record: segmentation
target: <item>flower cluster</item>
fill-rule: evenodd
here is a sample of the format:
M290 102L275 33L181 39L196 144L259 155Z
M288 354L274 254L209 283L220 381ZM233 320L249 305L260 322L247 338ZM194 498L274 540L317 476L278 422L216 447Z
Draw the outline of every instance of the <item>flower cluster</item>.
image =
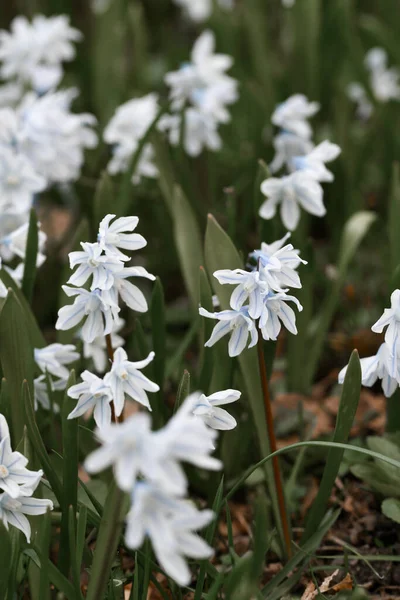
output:
M300 278L296 270L301 263L307 263L299 257L299 251L294 249L293 244L285 244L290 234L288 233L282 239L270 244L263 243L261 249L254 251L250 256L257 261L257 266L250 271L240 269L230 270L221 270L214 272L214 276L220 284L227 284L236 285L230 299L230 309L212 313L201 307L199 309L200 315L219 320L205 346L212 346L224 336L229 334L228 354L232 357L237 356L248 346L250 348L256 345L258 340L258 327L264 340L276 340L280 332L282 324L293 334L297 334L295 314L287 302L294 302L301 312L302 307L297 298L287 294L288 288L301 288Z
M391 397L400 384L400 291L398 288L391 294L391 309L385 309L383 314L371 328L374 333L381 333L386 329L384 342L380 346L376 355L360 359L362 373L362 384L368 387L372 386L379 378L382 382L383 393L387 397ZM340 372L338 377L339 383L343 383L347 369L347 365Z
M159 129L168 132L169 140L172 145L177 146L182 138L183 148L191 156L198 156L204 148L215 151L221 148L222 142L218 132L219 124L229 122L230 116L227 106L232 104L236 101L238 96L236 80L225 73L231 67L233 60L229 55L215 54L215 38L213 32L206 30L200 36L194 44L191 55L191 62L183 64L179 70L165 74L165 81L170 88L171 113L163 116L159 122Z
M108 165L108 172L113 175L127 170L132 156L138 148L140 141L155 118L159 109L158 98L154 92L143 97L133 99L119 106L104 131L104 141L111 145L113 155ZM157 177L158 171L153 161L154 150L149 142L143 148L135 171L131 177L134 184L139 183L142 176L152 178Z
M326 140L315 147L312 141L312 129L308 121L319 109L318 103L308 101L304 95L296 94L277 106L271 118L273 124L279 127L280 131L274 138L275 155L270 167L271 172L275 173L285 166L289 174L279 178L274 177L264 180L261 185L261 193L268 198L260 208L259 215L266 220L274 217L279 205L282 222L287 229L292 231L296 229L300 219L300 207L312 215L323 216L326 212L323 200L323 189L320 182L326 182L333 181L333 174L326 168L325 163L332 161L340 154L340 147Z
M382 48L378 47L374 47L367 52L363 63L369 72L369 83L375 100L380 103L385 103L391 100L400 100L400 71L397 67L387 68L388 59L386 51ZM347 88L347 93L350 99L356 103L357 107L356 112L360 119L367 120L373 113L373 105L364 87L359 82L351 82Z
M112 466L117 485L131 496L131 507L126 519L127 528L125 536L128 547L135 549L141 546L146 536L150 538L157 558L165 571L181 585L189 585L191 575L184 557L198 558L209 558L214 551L194 532L210 522L215 515L209 510L200 511L184 497L188 488L188 482L181 463L185 462L204 469L219 470L223 464L211 455L217 435L216 429L232 429L236 424L236 420L218 405L235 402L241 395L237 390L226 390L207 397L197 392L189 396L164 428L152 432L150 417L148 413L136 413L121 424L110 424L96 430L101 446L86 458L85 467L89 473L97 473Z
M207 20L211 16L213 9L213 0L174 0L175 4L181 7L190 20L197 23L200 23ZM233 0L216 0L219 7L225 10L229 10L233 8L234 4Z
M43 475L43 471L31 471L26 468L28 461L21 453L12 450L8 425L4 416L0 414L0 519L8 530L9 523L23 532L29 544L31 533L31 527L26 515L37 515L44 514L48 509L53 510L53 504L51 500L34 498L32 497Z

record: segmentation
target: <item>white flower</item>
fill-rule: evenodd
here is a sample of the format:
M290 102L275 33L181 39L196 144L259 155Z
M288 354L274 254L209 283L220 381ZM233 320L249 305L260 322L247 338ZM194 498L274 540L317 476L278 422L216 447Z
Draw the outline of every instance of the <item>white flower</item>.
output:
M250 342L248 346L250 348L256 345L258 340L258 333L254 321L250 318L247 307L243 307L238 311L232 310L228 310L212 313L201 307L199 309L200 315L219 320L219 322L214 328L210 338L205 344L206 347L211 347L224 336L230 334L230 339L228 345L228 352L230 357L238 356L245 348L248 342L248 337L250 334Z
M373 332L380 333L387 327L385 334L385 341L388 346L390 354L396 357L400 355L400 290L396 289L391 295L391 309L385 309L383 314L371 328Z
M128 307L139 312L146 312L148 309L147 301L144 295L138 287L126 280L131 277L143 277L153 281L155 280L155 276L149 273L145 268L137 266L138 267L126 267L121 271L114 273L114 288L110 291L115 297L115 302L117 302L117 295L119 294Z
M65 15L59 15L48 18L42 15L37 15L33 19L31 24L24 16L17 16L11 23L11 33L4 30L0 31L0 61L2 65L0 73L4 79L16 78L37 87L42 92L58 84L62 76L61 62L73 60L75 54L75 49L72 43L81 40L81 32L69 26L69 18ZM43 86L43 82L47 82L48 86ZM47 72L46 77L43 72Z
M111 389L115 407L116 416L120 416L123 410L126 394L136 401L152 411L146 391L152 392L156 392L160 389L158 385L150 380L139 371L152 362L155 355L152 351L147 358L141 361L132 362L128 360L127 354L123 348L118 348L114 354L114 358L110 372L105 375L104 382Z
M305 139L293 133L285 131L282 131L275 136L273 140L273 144L275 151L275 155L269 166L271 173L275 173L285 166L291 171L295 170L293 163L294 157L306 155L313 149L314 145L309 139Z
M205 527L215 516L211 510L198 511L194 505L183 499L173 498L153 485L141 481L134 489L132 495L132 506L126 518L127 527L125 536L127 547L135 549L141 547L146 536L150 538L156 556L162 568L180 585L189 585L191 578L190 571L184 558L185 556L197 559L206 559L212 557L213 551L207 543L194 532Z
M0 494L0 519L6 528L11 525L23 532L28 543L30 543L31 531L31 527L29 521L25 515L39 515L44 514L49 510L53 510L53 504L51 500L31 497L39 483L39 478L34 485L28 488L22 485L19 489L21 493L16 497L12 497L7 493Z
M189 156L196 157L202 152L204 148L214 151L220 150L222 146L222 141L217 130L217 123L213 117L194 108L187 108L184 113L184 128L183 145L184 149ZM179 146L181 139L181 131L182 115L165 115L160 119L159 126L160 130L168 132L169 143L174 146Z
M58 319L56 323L56 329L63 330L67 330L73 328L85 319L81 334L84 340L90 343L97 337L111 333L115 322L118 317L119 308L106 291L95 290L90 292L82 288L73 288L64 285L62 287L67 296L71 297L76 296L73 304L62 307L58 313Z
M7 215L4 215L4 232L2 225L2 220L0 220L0 253L4 259L8 261L17 256L23 260L25 260L29 227L29 223L25 223L14 229L12 228L19 222L18 215L10 215L10 219L7 220ZM39 229L38 234L38 245L37 266L41 266L45 262L46 258L44 254L44 248L47 240L47 236L43 231ZM38 223L38 227L40 227L40 223Z
M248 312L249 316L253 319L259 318L263 307L262 297L269 292L269 287L268 282L261 279L258 271L249 272L241 269L232 270L226 269L217 271L213 274L220 284L229 284L237 286L231 296L230 305L233 310L239 311L246 302L249 301ZM276 261L276 269L280 268L278 261Z
M0 85L0 108L15 107L20 100L23 94L23 86L19 83L11 82L6 84Z
M219 430L230 430L236 427L237 422L226 410L219 408L220 406L237 401L242 394L238 390L228 389L227 390L216 392L208 396L198 393L192 394L193 410L193 414L199 417L211 428Z
M90 288L93 292L94 289L109 290L114 284L114 275L123 269L124 264L118 257L114 256L102 255L103 250L99 243L95 243L81 242L82 251L69 252L69 259L71 269L78 265L79 266L75 273L69 278L68 282L75 286L84 286L89 277L93 276L92 284Z
M108 359L106 347L106 341L104 336L99 337L94 339L92 343L83 342L83 355L85 359L92 359L96 372L103 373L108 369ZM123 346L125 340L117 333L125 326L125 321L118 317L115 322L113 330L111 334L111 341L113 349Z
M300 218L300 206L309 213L321 217L325 215L326 211L323 201L323 191L321 185L305 172L298 171L282 178L269 178L262 182L261 187L261 191L268 199L260 206L259 215L265 219L270 219L275 216L278 204L281 205L280 211L283 224L288 230L292 231L296 229Z
M193 22L200 23L206 20L211 16L213 8L213 0L173 0L178 6L182 7L187 15ZM232 0L217 0L218 5L223 9L227 10L233 8L233 4Z
M210 456L217 433L206 426L204 422L192 414L193 405L190 396L163 429L152 432L150 417L147 413L137 413L130 416L122 424L111 424L96 430L96 434L102 445L88 456L85 461L85 468L91 473L98 473L112 465L117 485L124 491L131 491L139 475L144 477L169 493L182 495L186 492L188 484L184 471L180 465L180 461L188 462L207 469L221 469L221 462Z
M352 82L347 86L346 91L349 98L357 104L357 108L356 113L359 118L363 120L368 120L372 114L374 109L373 105L369 99L367 94L365 90L362 85L356 82Z
M396 355L391 354L390 348L384 342L380 347L376 355L360 359L362 375L362 385L369 387L374 385L378 378L382 380L382 388L386 397L391 397L395 391L399 386L400 380L400 376L398 368L398 364ZM343 383L347 371L348 365L339 372L338 379L339 383Z
M301 263L306 264L308 263L299 257L299 250L294 249L292 244L284 244L291 234L287 233L283 238L271 244L261 243L261 249L255 251L250 255L258 261L260 272L273 290L280 291L282 287L302 288L299 275L296 270Z
M282 103L277 106L271 118L273 124L304 139L311 139L312 131L307 119L315 115L318 111L320 107L319 103L315 102L309 102L305 95L299 94L295 94Z
M1 436L0 443L0 489L13 498L17 498L21 495L31 495L37 484L43 475L43 471L31 471L26 468L28 461L21 453L12 451L7 423L3 415L0 415L0 432Z
M88 411L94 411L93 415L97 426L101 428L111 423L111 408L110 404L113 399L111 389L105 384L103 380L90 372L86 370L81 375L82 382L72 386L68 389L68 396L74 399L78 399L78 402L74 410L68 415L68 419L76 418L84 414Z
M296 319L294 311L286 302L294 302L297 306L299 311L304 310L297 298L285 293L275 293L270 292L264 299L264 305L259 324L264 340L276 340L280 332L282 323L290 333L297 334Z
M0 210L5 211L19 213L26 213L31 207L34 194L41 191L46 188L46 183L45 179L36 173L29 160L24 156L14 152L10 149L6 147L0 147Z
M139 234L130 232L134 231L139 221L138 217L122 217L117 219L112 223L110 223L115 216L114 214L108 214L101 222L99 226L98 238L97 240L100 246L108 256L115 256L121 260L129 260L129 257L122 253L119 249L134 251L145 247L147 243L144 237Z
M335 160L339 155L341 151L340 147L326 140L325 141L316 146L313 150L306 155L294 157L293 162L296 170L300 170L316 180L320 182L331 182L334 178L332 173L326 168L325 163Z
M369 50L366 55L364 61L366 66L370 72L370 82L375 98L380 102L387 102L390 100L400 100L400 71L396 68L387 68L387 52L382 48L377 47Z
M80 354L76 351L76 347L70 343L66 345L58 343L54 343L42 348L34 348L34 358L36 363L44 374L47 372L56 377L66 379L69 377L69 370L63 365L67 365L79 360Z
M46 375L42 375L34 379L34 407L35 411L38 410L38 406L41 405L43 409L48 410L53 409L54 413L58 413L60 410L58 404L53 404L52 408L48 392L48 384L46 380ZM62 391L66 388L68 380L63 378L55 381L49 376L49 383L51 391Z

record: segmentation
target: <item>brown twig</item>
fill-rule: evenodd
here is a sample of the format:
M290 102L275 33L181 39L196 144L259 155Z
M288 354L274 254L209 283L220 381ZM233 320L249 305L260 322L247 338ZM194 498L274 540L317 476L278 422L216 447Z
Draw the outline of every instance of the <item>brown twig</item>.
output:
M271 453L275 452L277 449L276 439L274 429L271 400L270 398L267 374L266 370L263 346L263 339L260 334L257 347L260 376L264 401L266 421L269 440ZM272 460L274 478L282 527L287 555L290 559L292 553L290 533L286 508L279 461L276 455Z

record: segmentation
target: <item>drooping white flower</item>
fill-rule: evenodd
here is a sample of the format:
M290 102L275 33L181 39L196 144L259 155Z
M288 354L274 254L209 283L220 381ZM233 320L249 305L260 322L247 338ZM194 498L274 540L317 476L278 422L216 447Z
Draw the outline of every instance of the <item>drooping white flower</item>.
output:
M225 410L219 406L237 401L241 395L240 391L232 389L228 389L206 396L197 392L191 395L193 404L193 414L201 418L207 426L217 430L230 430L236 427L237 423L235 419Z
M128 360L127 354L123 348L119 348L115 351L111 371L104 377L104 384L111 389L115 407L116 417L122 413L125 401L125 394L152 411L146 391L153 392L159 391L159 386L153 382L139 371L146 367L153 359L155 355L152 351L147 358L141 361L132 362Z
M59 413L60 409L59 405L55 403L51 405L49 394L49 386L51 391L52 392L65 390L68 382L68 378L55 380L48 376L49 380L47 383L46 379L46 375L41 375L34 379L34 407L35 411L38 410L39 405L46 410L52 410L56 413Z
M99 226L98 238L97 240L100 246L108 256L115 256L121 260L129 260L129 257L122 253L120 249L134 251L142 248L146 246L147 242L143 236L136 233L132 233L135 229L139 221L138 217L121 217L110 223L117 216L113 214L109 214L104 217Z
M302 156L308 154L313 149L314 145L309 139L305 139L293 133L286 131L282 131L275 136L273 140L273 145L275 150L275 154L273 159L269 166L271 173L275 173L285 166L291 172L295 170L293 163L293 159L297 156Z
M111 174L127 171L132 156L137 149L140 141L154 120L159 109L157 94L152 93L143 97L130 100L119 107L105 129L103 137L105 141L113 146L113 156L108 165L108 169ZM149 177L157 177L159 171L153 161L154 153L151 144L146 144L142 151L136 170L132 177L133 183L138 183L141 175Z
M69 18L65 15L46 17L42 15L36 15L31 23L23 16L16 17L11 24L11 32L0 30L0 60L1 64L0 73L4 79L15 78L20 81L29 84L42 93L59 84L63 73L61 65L62 61L71 61L75 55L75 49L73 43L80 40L82 36L80 32L69 25Z
M277 291L284 287L300 288L302 287L299 275L296 270L301 263L306 264L308 262L300 258L299 254L299 250L294 249L293 244L285 244L286 240L290 238L291 233L287 233L284 237L277 241L270 244L262 242L261 249L255 251L249 255L258 261L260 272L269 284L271 288Z
M212 557L213 549L194 532L203 528L216 516L211 510L198 511L192 503L179 498L173 498L155 486L145 482L140 482L134 489L132 495L132 506L126 518L127 527L125 537L127 546L133 549L140 548L147 535L150 539L156 556L162 568L180 585L189 585L191 578L191 574L185 560L185 556L196 559L206 559Z
M101 428L111 423L111 408L110 404L113 399L111 389L107 386L103 380L90 372L86 370L81 375L82 382L72 386L68 389L68 396L79 401L73 411L68 415L68 419L76 418L84 414L88 411L93 411L93 415L97 426Z
M1 436L0 441L0 488L12 498L17 498L21 495L31 495L37 484L43 475L43 471L32 471L25 468L29 461L21 453L12 451L7 423L3 415L0 415L0 432Z
M71 285L82 287L90 277L93 277L90 289L109 290L114 284L114 275L124 269L124 263L116 256L103 255L102 246L98 243L81 242L82 251L69 252L69 259L71 269L79 265L78 269L71 276L68 281Z
M54 343L42 348L34 348L34 358L36 363L44 374L47 372L56 377L66 379L69 377L69 370L66 366L80 359L80 355L75 346L71 344L66 345L58 343Z
M230 334L230 339L228 345L228 352L230 357L238 356L246 347L250 334L250 342L247 346L250 348L256 345L258 340L258 333L254 322L249 315L248 308L243 306L240 310L225 310L218 312L212 313L201 307L199 309L200 315L219 320L219 322L214 328L210 338L205 344L206 347L211 347L224 336Z
M285 227L291 231L295 230L298 224L300 217L300 207L313 215L321 217L325 215L326 211L323 201L323 190L320 184L311 177L305 172L298 171L281 178L269 178L262 182L261 187L261 191L268 199L260 206L259 215L265 219L270 219L274 217L278 206L280 205L280 212L282 221Z
M6 212L23 213L27 213L31 207L34 194L43 190L46 186L46 180L35 172L30 161L24 155L16 153L10 148L0 146L0 210Z
M335 160L339 155L341 151L340 147L326 140L325 141L316 146L313 150L306 155L294 157L293 162L296 169L308 174L317 181L322 182L331 182L334 178L332 172L326 168L325 163Z
M71 297L75 296L74 303L61 308L58 313L58 318L55 328L61 330L67 330L73 328L85 319L81 334L84 340L90 343L97 337L111 333L118 317L119 307L113 300L107 291L96 290L92 291L88 291L82 288L73 288L64 285L62 287L67 296Z
M155 276L151 274L143 267L136 266L138 267L126 267L121 271L114 273L114 286L111 292L115 297L115 302L117 302L117 296L119 294L128 307L138 312L147 312L148 306L145 296L137 286L128 281L128 278L135 277L142 277L153 281L155 280Z
M385 341L389 349L389 353L395 357L400 355L400 290L396 289L391 295L391 308L385 309L383 314L371 328L373 332L380 333L387 327L385 334Z
M184 133L182 142L184 149L188 155L194 157L199 156L204 149L208 149L214 152L222 148L222 141L218 131L218 127L217 123L213 117L200 111L195 108L188 108L184 113ZM178 146L181 140L182 114L173 114L171 115L164 115L160 120L159 125L159 129L168 133L168 138L171 145Z
M299 311L304 310L298 299L293 296L280 292L276 293L270 292L264 299L264 304L259 323L262 335L265 340L276 340L280 332L282 323L288 331L293 334L297 334L296 321L296 317L294 311L287 303L292 301L296 304Z
M386 51L382 48L376 47L369 50L366 55L364 61L366 66L370 72L370 82L373 93L377 100L384 103L393 100L400 100L400 73L399 69L394 67L388 69L387 64L388 57Z
M231 270L225 269L214 272L214 277L218 280L220 284L229 284L237 286L231 295L230 304L232 310L239 311L247 301L249 302L248 311L249 316L253 319L259 318L263 307L263 296L268 293L269 289L268 281L260 279L260 274L257 270L251 272L240 269ZM278 261L275 261L275 266L278 270L280 267ZM274 263L274 258L271 262Z
M108 360L105 337L101 336L94 339L92 343L83 342L83 355L85 359L92 359L96 373L103 373L108 369ZM119 317L115 322L113 330L111 334L111 342L114 350L124 345L124 339L117 333L124 327L125 321Z
M307 120L316 114L320 107L319 103L309 101L304 94L295 94L282 103L277 106L271 118L273 124L304 139L310 139L312 134L312 130L310 125Z
M397 356L392 354L387 344L382 343L376 355L360 359L362 375L362 385L369 387L373 386L378 379L382 379L382 388L386 397L391 397L400 384L400 376ZM343 383L347 371L348 365L339 372L338 379L339 383Z

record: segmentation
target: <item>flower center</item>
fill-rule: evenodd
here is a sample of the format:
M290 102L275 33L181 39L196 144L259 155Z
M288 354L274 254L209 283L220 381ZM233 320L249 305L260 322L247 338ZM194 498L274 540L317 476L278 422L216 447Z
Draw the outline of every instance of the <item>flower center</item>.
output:
M88 260L88 264L93 268L97 268L99 264L95 259L91 258Z
M0 465L0 477L1 479L5 479L9 474L8 468L4 465Z

